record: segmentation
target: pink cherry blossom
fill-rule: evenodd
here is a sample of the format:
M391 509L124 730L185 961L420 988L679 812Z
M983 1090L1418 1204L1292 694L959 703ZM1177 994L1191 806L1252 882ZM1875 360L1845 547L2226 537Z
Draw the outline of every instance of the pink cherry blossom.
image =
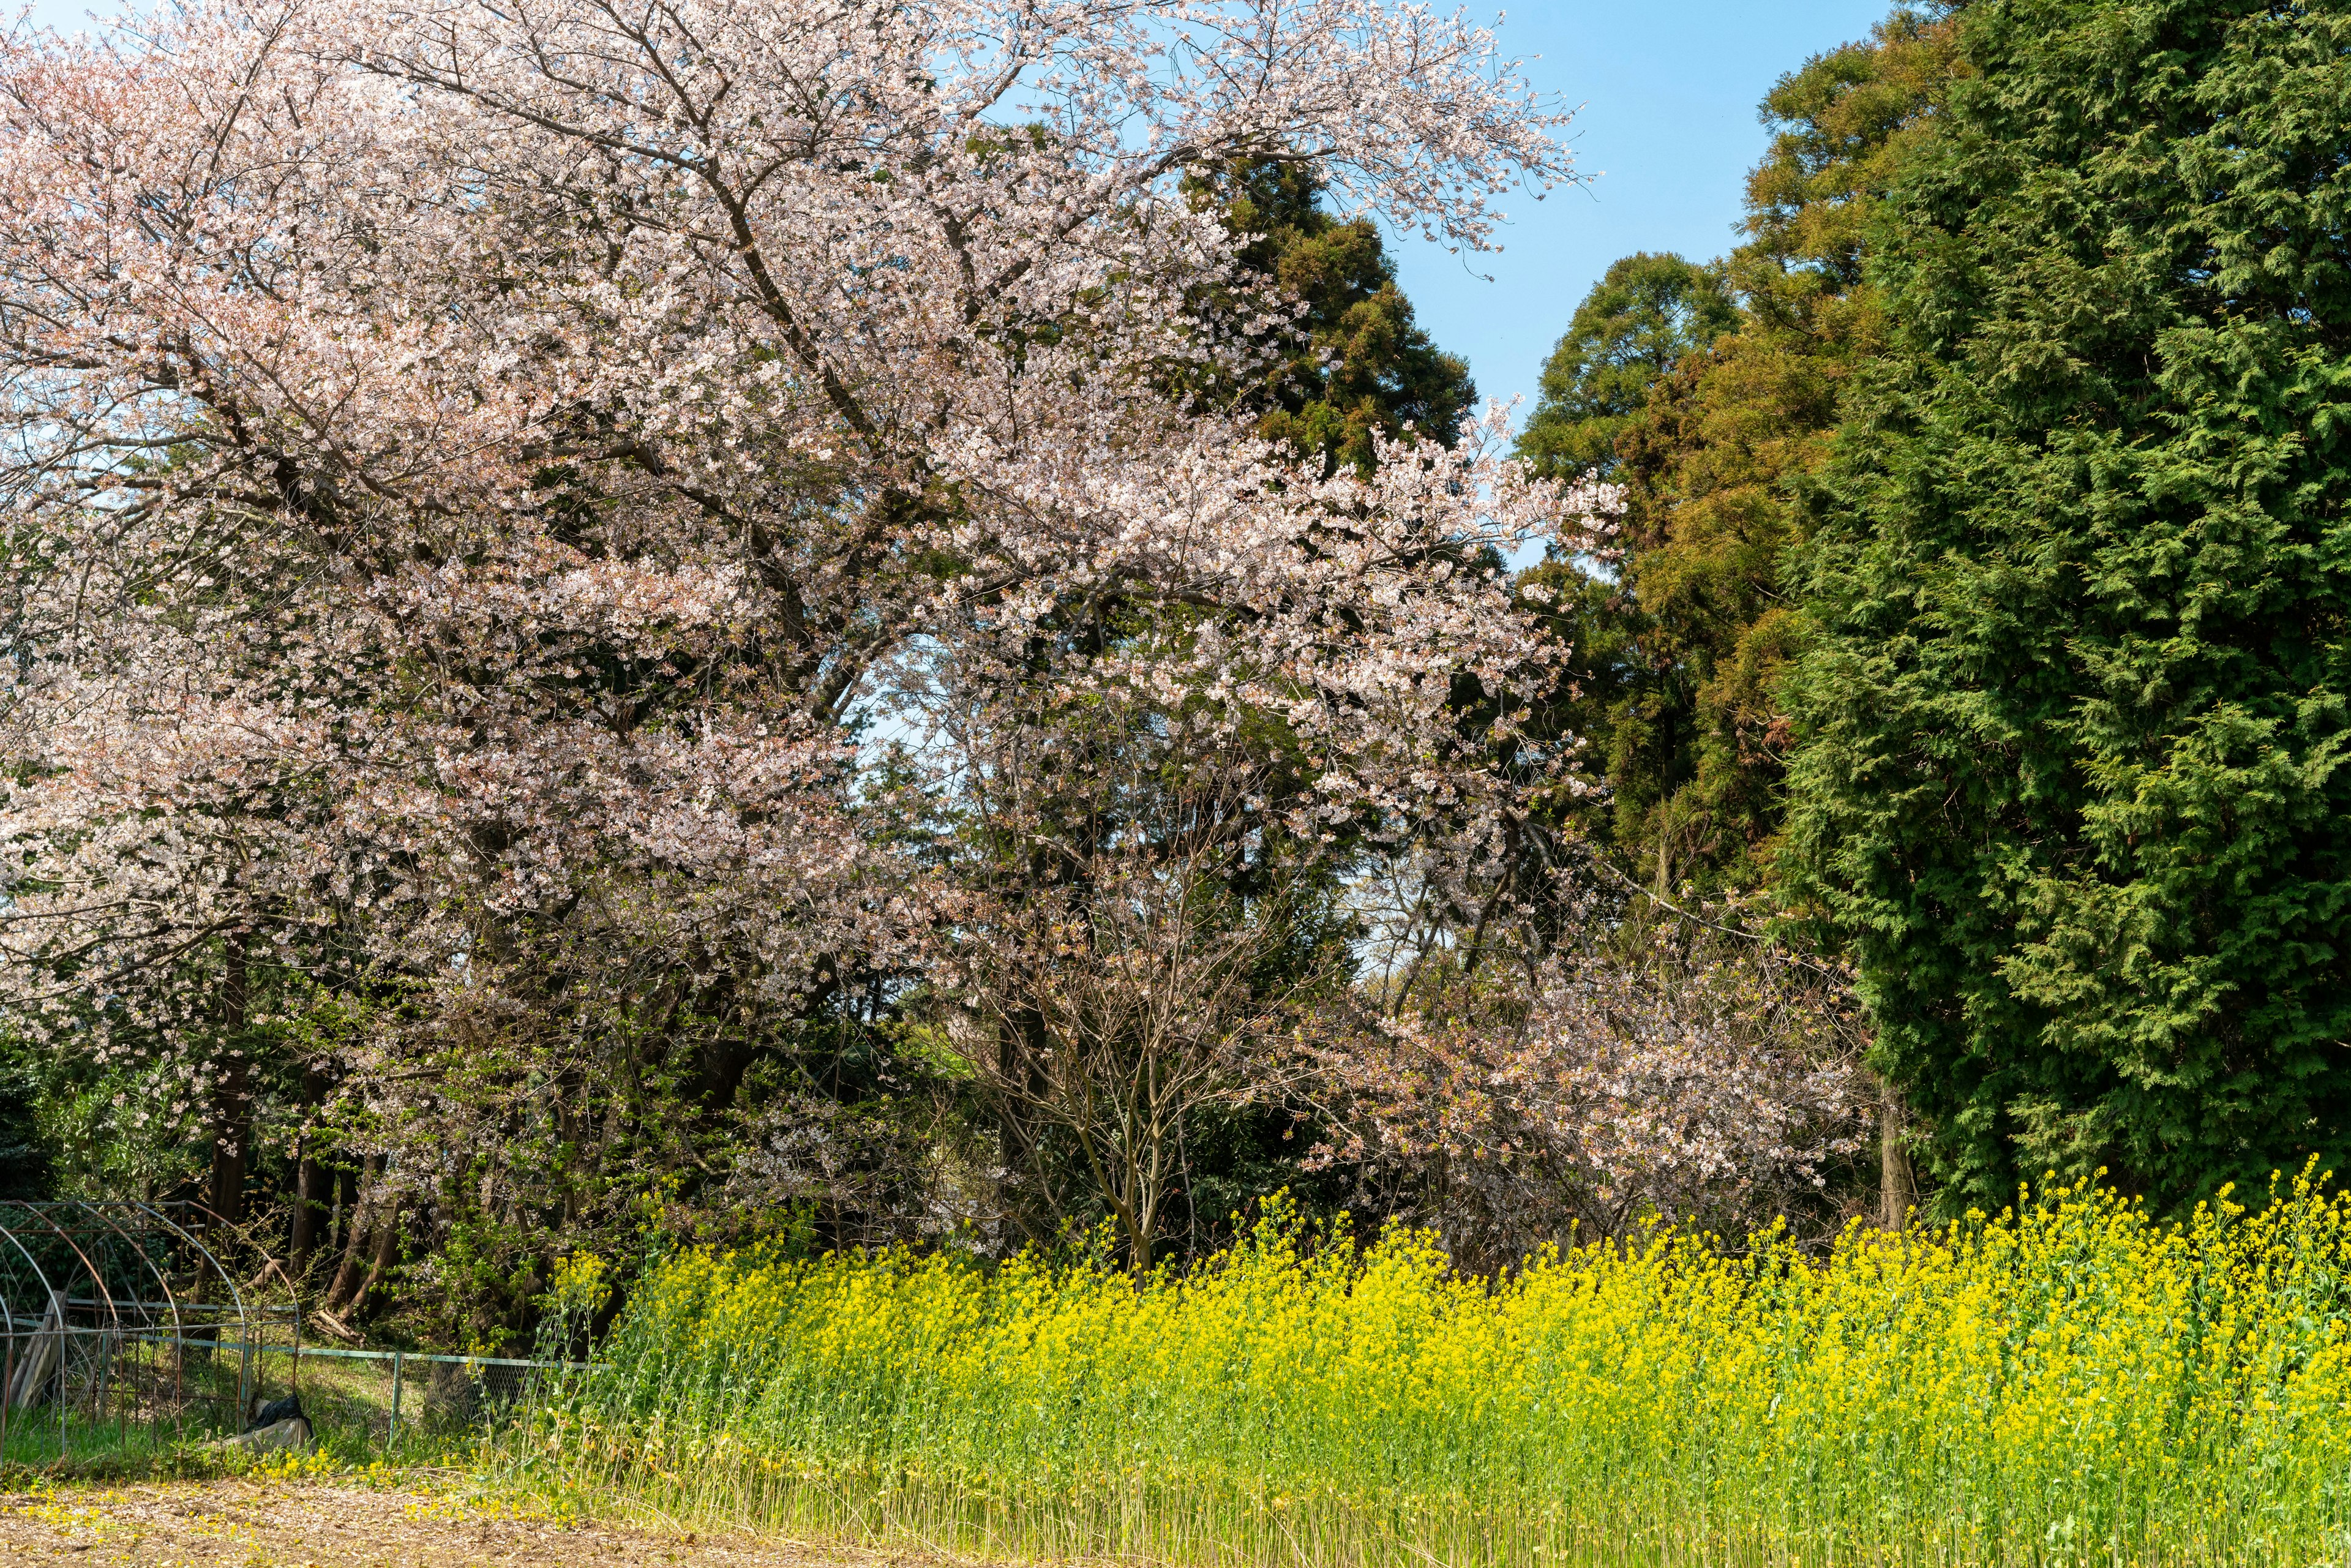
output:
M956 727L1018 679L1283 728L1312 787L1279 809L1306 841L1366 835L1454 867L1486 863L1531 790L1573 778L1573 747L1519 732L1561 652L1511 599L1500 559L1527 549L1598 549L1599 509L1503 462L1499 413L1446 446L1393 444L1374 477L1313 478L1192 387L1234 383L1290 308L1235 278L1233 236L1181 198L1184 170L1233 155L1313 158L1339 196L1461 246L1489 243L1502 194L1573 178L1554 113L1474 26L1378 0L704 0L635 6L601 0L201 0L71 40L21 27L0 45L0 487L8 512L1 965L12 1016L67 1048L174 1061L234 1100L222 1040L329 996L347 1003L335 1068L419 1181L544 1107L586 1117L626 1040L801 1017L862 977L920 974L956 941L957 868L910 850L856 727L901 726L935 800L987 764ZM1069 634L1112 612L1184 629L1141 641ZM1492 699L1466 725L1451 698L1468 679ZM1255 302L1239 319L1197 308L1209 296Z

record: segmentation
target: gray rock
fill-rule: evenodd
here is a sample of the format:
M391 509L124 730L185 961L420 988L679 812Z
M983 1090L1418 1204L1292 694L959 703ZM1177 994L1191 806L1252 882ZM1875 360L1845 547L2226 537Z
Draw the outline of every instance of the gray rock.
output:
M260 1454L289 1450L306 1451L315 1443L312 1429L306 1417L294 1416L204 1445L207 1451L220 1452L241 1451Z

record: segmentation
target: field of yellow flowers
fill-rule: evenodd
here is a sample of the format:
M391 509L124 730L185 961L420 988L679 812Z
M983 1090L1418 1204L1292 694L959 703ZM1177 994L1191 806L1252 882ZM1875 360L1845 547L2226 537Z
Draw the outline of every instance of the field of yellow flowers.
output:
M1499 1281L1456 1275L1426 1236L1395 1229L1364 1246L1316 1232L1275 1204L1241 1244L1201 1266L1137 1282L1113 1269L902 1253L793 1261L758 1252L674 1256L639 1290L610 1343L611 1365L544 1421L535 1451L573 1485L629 1489L664 1509L993 1555L1138 1556L1202 1563L2342 1563L2351 1516L2351 1201L2306 1178L2243 1208L2224 1200L2175 1224L2096 1187L2053 1191L2002 1215L1894 1235L1855 1228L1819 1256L1767 1233L1740 1247L1663 1230L1636 1244L1546 1251Z

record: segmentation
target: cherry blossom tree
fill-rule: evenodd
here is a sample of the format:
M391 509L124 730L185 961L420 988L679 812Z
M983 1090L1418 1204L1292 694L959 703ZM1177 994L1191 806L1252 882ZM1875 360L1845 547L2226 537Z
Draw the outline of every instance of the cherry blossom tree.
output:
M1428 1009L1327 1014L1304 1049L1314 1066L1323 1134L1309 1164L1354 1172L1367 1197L1438 1228L1462 1260L1505 1268L1546 1241L1621 1236L1641 1222L1711 1225L1736 1236L1781 1216L1843 1219L1828 1181L1857 1158L1873 1133L1875 1085L1860 1061L1866 1040L1846 976L1740 932L1687 916L1619 929L1615 946L1554 951L1541 963L1533 988L1506 988L1484 1003L1458 988Z
M1301 835L1283 821L1301 783L1278 747L1254 746L1210 704L1167 705L1150 692L1037 684L942 717L954 728L960 757L983 762L955 797L960 838L971 852L955 946L935 974L932 1001L999 1129L1000 1211L1032 1241L1050 1242L1061 1227L1108 1214L1135 1270L1149 1268L1170 1200L1188 1186L1185 1137L1205 1110L1261 1106L1280 1100L1288 1056L1270 1040L1324 992L1345 988L1346 943L1318 899L1331 834Z
M348 1019L329 1066L391 1182L540 1202L502 1162L537 1135L576 1151L602 1125L648 1125L646 1062L695 1114L726 1111L761 1039L925 964L956 932L956 865L910 842L858 732L912 692L969 706L1008 679L1129 690L1274 730L1303 786L1279 802L1281 830L1310 844L1362 833L1477 862L1538 777L1572 769L1573 744L1519 733L1559 650L1511 601L1500 558L1572 528L1556 493L1501 460L1499 421L1453 449L1403 443L1369 476L1318 479L1186 388L1228 384L1290 307L1233 276L1236 236L1181 196L1185 171L1237 157L1311 160L1335 195L1464 246L1490 244L1502 193L1573 177L1552 113L1472 25L1374 0L681 0L678 4L204 0L73 40L20 28L0 52L0 490L7 508L4 969L11 1016L64 1049L165 1071L212 1126L214 1206L235 1206L258 1041L329 996ZM934 799L979 765L946 744L914 753Z

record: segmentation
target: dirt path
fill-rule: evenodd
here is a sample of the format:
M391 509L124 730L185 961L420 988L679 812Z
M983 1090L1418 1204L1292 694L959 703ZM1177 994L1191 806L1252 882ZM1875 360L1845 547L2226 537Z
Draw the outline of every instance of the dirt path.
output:
M463 1500L423 1492L296 1482L223 1481L70 1488L42 1494L0 1493L0 1563L17 1568L127 1564L141 1568L905 1568L907 1560L882 1554L855 1554L784 1543L704 1539L609 1526L578 1526L488 1515Z

